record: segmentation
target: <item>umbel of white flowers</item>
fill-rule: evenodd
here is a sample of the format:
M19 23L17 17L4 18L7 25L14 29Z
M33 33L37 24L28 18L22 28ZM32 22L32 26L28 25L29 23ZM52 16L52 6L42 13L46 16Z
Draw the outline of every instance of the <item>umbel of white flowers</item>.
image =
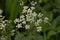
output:
M4 11L0 9L0 30L4 28L5 28L6 25L5 22L4 20L3 22L4 16L2 16L2 12Z
M12 20L7 21L9 20L4 20L5 16L2 15L3 11L4 10L0 9L0 30L5 29L5 28L8 22L9 24L11 21Z
M22 15L20 15L20 17L15 19L14 22L16 25L17 23L16 27L19 28L31 29L32 28L32 24L36 27L37 31L38 32L42 31L42 26L40 24L43 22L47 23L49 19L49 18L44 16L44 14L40 12L38 13L32 10L36 10L35 5L38 3L33 1L31 3L32 6L28 7L30 6L23 6Z

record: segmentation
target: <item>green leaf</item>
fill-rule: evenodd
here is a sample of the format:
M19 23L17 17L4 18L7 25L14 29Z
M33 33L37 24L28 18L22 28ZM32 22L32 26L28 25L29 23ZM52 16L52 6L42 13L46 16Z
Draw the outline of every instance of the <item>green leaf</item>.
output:
M15 40L43 40L43 37L38 34L34 33L35 32L30 32L26 34L26 33L17 32L16 37L15 35Z
M17 17L18 11L17 13L17 8L18 4L17 6L17 0L14 0L11 5L10 12L10 19L15 19Z
M17 6L18 8L17 1L18 0L6 0L5 9L6 9L5 12L8 19L15 19L18 15L18 10Z
M47 39L49 39L51 36L56 35L56 32L51 30L52 31L49 31L47 35Z

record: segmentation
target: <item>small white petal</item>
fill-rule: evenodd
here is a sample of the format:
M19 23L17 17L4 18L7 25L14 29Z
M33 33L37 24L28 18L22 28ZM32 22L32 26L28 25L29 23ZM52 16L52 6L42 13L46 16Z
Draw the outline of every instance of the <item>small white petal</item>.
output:
M42 31L42 27L40 26L38 27L37 28L37 32L41 32Z
M36 14L38 13L34 12L31 14L35 17L38 15Z
M32 13L32 10L29 8L27 11L27 13Z
M24 6L22 7L26 10L28 7L29 6Z
M22 13L26 13L27 11L28 10L23 9Z
M16 24L18 25L15 27L20 28L22 27L22 24Z
M30 25L26 25L25 27L26 29L30 29Z
M31 7L31 10L34 10L35 8L36 7Z
M26 24L26 21L21 22L24 24Z
M38 18L42 17L43 15L44 14L40 13L38 14Z
M14 23L20 22L18 21L20 20L16 18L14 21Z

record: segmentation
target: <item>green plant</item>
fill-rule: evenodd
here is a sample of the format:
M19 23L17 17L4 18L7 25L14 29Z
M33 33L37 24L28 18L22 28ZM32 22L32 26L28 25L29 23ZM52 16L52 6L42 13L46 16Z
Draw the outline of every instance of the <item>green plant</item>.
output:
M0 40L60 40L60 0L2 0L0 3L1 6L0 7L1 7L0 12Z

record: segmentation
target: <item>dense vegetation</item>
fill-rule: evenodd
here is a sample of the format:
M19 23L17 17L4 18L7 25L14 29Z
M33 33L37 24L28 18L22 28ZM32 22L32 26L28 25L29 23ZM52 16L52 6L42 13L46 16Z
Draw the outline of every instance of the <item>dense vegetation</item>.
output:
M60 40L60 0L0 0L0 40ZM36 22L37 23L38 21L39 25L37 24L33 24ZM31 20L27 18L31 17ZM24 21L22 22L21 23L22 20ZM22 19L24 18L24 20ZM22 23L22 27L21 25ZM29 14L30 13L32 14ZM22 16L23 15L25 16ZM36 16L37 15L39 16Z

